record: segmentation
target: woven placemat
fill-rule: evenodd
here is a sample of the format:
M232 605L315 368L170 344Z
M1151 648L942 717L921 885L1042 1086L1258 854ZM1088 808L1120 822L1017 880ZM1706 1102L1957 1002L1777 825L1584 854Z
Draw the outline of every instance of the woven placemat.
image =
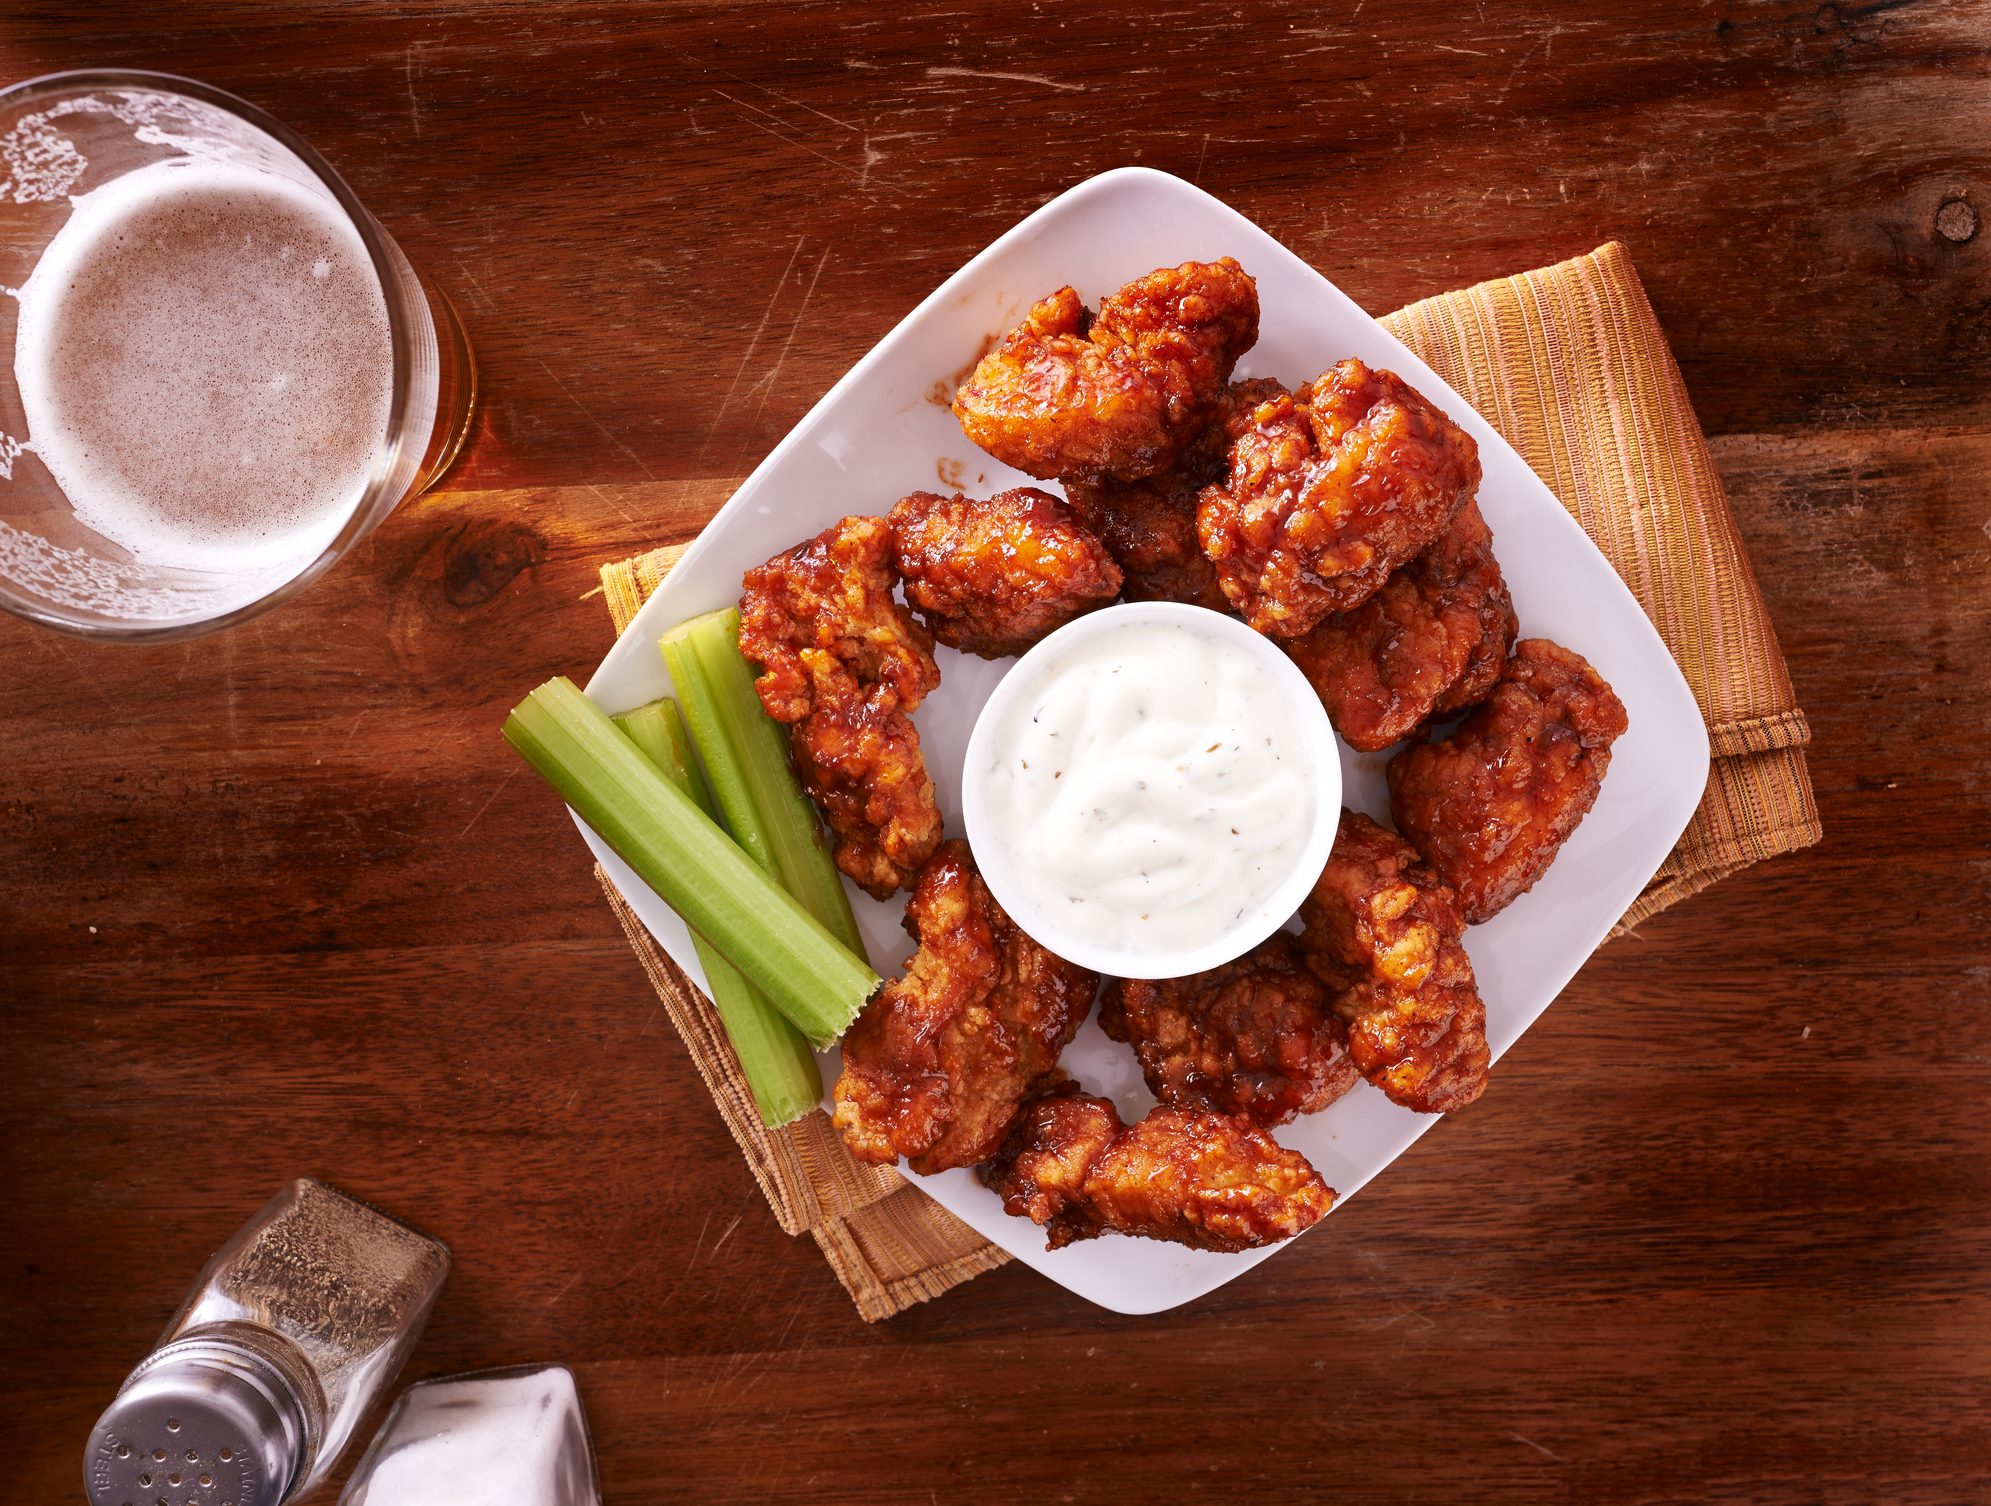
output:
M1634 592L1678 661L1708 722L1713 763L1704 799L1684 836L1613 933L1617 935L1744 866L1816 843L1822 835L1803 752L1810 734L1729 508L1675 364L1626 251L1614 242L1587 256L1420 302L1381 321L1455 387L1505 436L1583 526ZM609 902L785 1231L811 1234L864 1318L879 1320L1005 1262L1008 1257L891 1170L853 1161L820 1111L778 1131L762 1127L712 1006L661 950L598 869ZM604 594L619 633L683 553L670 546L602 567Z

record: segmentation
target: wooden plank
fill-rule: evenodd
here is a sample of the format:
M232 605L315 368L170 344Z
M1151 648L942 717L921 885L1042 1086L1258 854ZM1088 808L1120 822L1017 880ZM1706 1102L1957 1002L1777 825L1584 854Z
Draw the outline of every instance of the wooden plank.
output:
M8 75L112 59L193 73L246 93L318 141L464 309L492 396L467 465L284 611L188 647L116 651L0 623L11 686L0 732L0 1201L8 1209L0 1313L0 1437L24 1500L71 1496L82 1433L216 1242L284 1176L315 1171L447 1234L459 1262L411 1376L540 1357L577 1365L611 1501L1358 1500L1957 1502L1991 1494L1991 531L1986 239L1937 229L1944 202L1985 203L1991 5L1927 4L1262 5L1245 12L691 4L230 7L45 6L0 20ZM604 908L564 816L494 735L516 695L551 673L589 669L609 639L594 573L601 560L684 538L839 373L962 259L1059 187L1127 160L1175 169L1231 199L1374 308L1627 237L1681 357L1810 713L1826 846L1738 877L1603 951L1499 1069L1486 1100L1435 1132L1331 1223L1241 1282L1162 1320L1112 1318L1011 1267L879 1327L860 1324L812 1247L777 1231Z
M261 18L192 5L188 30L162 30L144 9L56 7L8 26L5 53L19 73L117 58L209 78L274 108L325 150L462 309L490 378L488 428L460 478L469 487L569 481L576 439L602 455L590 479L684 478L765 450L840 372L961 261L1042 200L1095 171L1135 160L1182 173L1232 200L1375 310L1622 236L1638 255L1710 429L1741 432L1825 420L1959 420L1986 413L1985 237L1955 245L1934 228L1942 203L1979 190L1991 125L1986 4L1516 5L1468 15L1448 2L1381 6L1342 20L1300 3L1253 7L1249 19L1190 11L1135 30L1109 7L1043 21L995 4L933 11L931 23L844 17L836 5L554 8L290 6Z

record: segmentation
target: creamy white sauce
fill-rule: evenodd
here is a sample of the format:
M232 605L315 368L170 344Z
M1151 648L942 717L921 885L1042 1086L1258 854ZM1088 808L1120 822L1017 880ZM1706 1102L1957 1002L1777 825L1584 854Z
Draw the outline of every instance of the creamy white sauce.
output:
M1062 931L1116 951L1144 949L1177 952L1208 945L1252 922L1292 873L1315 827L1315 791L1308 734L1288 697L1290 690L1242 646L1184 625L1135 621L1081 641L1030 673L1027 691L1002 708L984 751L983 783L988 823L1007 848L1007 868L1031 889Z

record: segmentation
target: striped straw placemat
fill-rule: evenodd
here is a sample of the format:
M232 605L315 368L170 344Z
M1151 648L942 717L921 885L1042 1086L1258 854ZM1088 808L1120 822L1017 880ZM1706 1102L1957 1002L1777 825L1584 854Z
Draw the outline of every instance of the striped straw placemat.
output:
M1381 321L1465 396L1518 450L1607 555L1652 618L1692 686L1708 724L1713 762L1703 802L1681 840L1621 922L1614 936L1751 863L1814 844L1822 836L1803 753L1809 731L1708 450L1667 344L1624 247L1613 242L1584 257L1419 302ZM658 947L599 870L608 901L785 1231L812 1236L865 1319L880 1320L1009 1259L894 1171L852 1160L820 1111L778 1131L762 1127L712 1006ZM671 546L602 567L604 594L619 633L683 552Z

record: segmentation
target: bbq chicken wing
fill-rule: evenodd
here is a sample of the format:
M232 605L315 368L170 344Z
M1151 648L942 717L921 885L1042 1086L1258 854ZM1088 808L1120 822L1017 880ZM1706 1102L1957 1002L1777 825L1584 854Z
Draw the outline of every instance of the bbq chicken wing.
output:
M941 841L941 818L910 714L939 680L930 637L895 601L891 529L881 517L849 517L745 574L741 605L741 651L762 669L755 687L771 718L789 725L790 749L798 776L836 835L835 862L844 873L879 899L906 885Z
M1301 946L1312 969L1334 993L1335 1007L1349 1023L1349 1052L1360 1072L1394 1101L1419 1112L1442 1113L1470 1104L1484 1089L1490 1060L1483 1005L1462 939L1465 922L1454 896L1406 842L1362 815L1344 810L1330 860L1302 908Z
M969 438L995 458L1037 478L1106 475L1131 480L1165 471L1208 423L1238 358L1256 342L1259 314L1256 284L1233 260L1190 262L1150 273L1105 298L1093 317L1070 286L1042 299L976 368L958 391L952 408Z
M1519 642L1485 703L1444 740L1412 745L1393 758L1387 770L1392 814L1396 824L1456 894L1469 924L1484 922L1534 885L1592 806L1609 765L1613 743L1629 725L1623 705L1583 657L1544 638Z
M991 660L1020 654L1057 627L1114 599L1121 587L1122 573L1102 543L1076 521L1064 501L1034 488L1017 488L980 501L919 491L901 500L890 513L896 567L904 582L906 598L941 643Z
M884 899L900 888L909 888L921 863L938 846L943 834L942 819L915 725L908 715L861 702L848 711L816 713L789 728L790 755L801 785L822 812L835 838L833 857L839 869L875 898Z
M1001 1197L1006 1211L1046 1227L1050 1249L1109 1232L1144 1237L1210 1250L1234 1252L1282 1241L1308 1228L1329 1210L1335 1196L1305 1158L1244 1121L1201 1109L1163 1105L1129 1128L1108 1100L1065 1090L1028 1105L996 1157L982 1172L984 1182Z
M1291 637L1307 633L1330 613L1352 610L1377 592L1393 571L1437 540L1478 487L1481 469L1474 440L1399 377L1349 358L1294 394L1279 394L1232 418L1228 477L1203 492L1198 511L1199 536L1228 598L1253 627L1272 636Z
M1058 1057L1084 1019L1097 987L1098 976L1056 957L1018 930L982 884L964 841L946 843L921 872L905 921L919 945L902 974L877 993L842 1040L842 1073L834 1088L834 1123L854 1156L862 1160L887 1163L906 1155L917 1172L928 1173L982 1162L995 1152L1026 1094L1055 1071Z
M1278 383L1261 379L1231 384L1221 404L1217 418L1194 439L1174 466L1156 476L1129 482L1107 477L1068 476L1061 479L1071 506L1081 523L1101 539L1123 570L1126 599L1182 602L1228 613L1231 607L1196 531L1196 504L1203 489L1226 475L1230 441L1226 420L1230 413L1251 408L1283 389Z
M1312 632L1283 644L1322 699L1337 730L1352 749L1372 752L1405 738L1432 716L1471 706L1485 697L1498 677L1517 630L1510 595L1491 549L1492 539L1475 503L1468 502L1436 543L1392 575L1379 592L1356 609L1326 617Z
M1113 980L1102 997L1100 1023L1108 1036L1132 1043L1149 1087L1163 1104L1210 1108L1266 1128L1321 1109L1345 1094L1360 1077L1348 1050L1348 1026L1335 1011L1329 991L1306 967L1295 937L1280 931L1245 956L1206 972L1178 980Z

